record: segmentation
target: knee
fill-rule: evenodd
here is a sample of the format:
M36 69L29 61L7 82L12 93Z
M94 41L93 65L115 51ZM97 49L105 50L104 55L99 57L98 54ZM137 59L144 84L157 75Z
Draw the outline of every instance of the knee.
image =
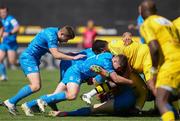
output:
M31 87L31 88L33 92L39 91L41 89L41 85L39 84L35 84L37 85L34 84L29 86Z
M67 94L67 99L70 100L74 100L78 97L76 96L78 95L74 94L67 93L66 96Z
M16 61L14 60L9 60L9 62L11 65L15 65L16 63Z

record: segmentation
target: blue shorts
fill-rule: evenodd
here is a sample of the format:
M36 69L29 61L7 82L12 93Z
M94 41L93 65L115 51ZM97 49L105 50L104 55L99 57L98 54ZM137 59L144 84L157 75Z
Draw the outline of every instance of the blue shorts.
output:
M10 43L1 43L0 46L0 50L5 51L16 51L18 47L18 46L17 42L12 42Z
M114 97L114 108L115 112L121 112L126 111L131 108L134 107L135 103L136 103L136 99L135 95L133 91L133 89L129 88L128 88L124 90Z
M76 65L74 65L70 67L70 69L69 67L65 73L63 78L61 82L65 84L66 85L68 83L72 82L73 83L77 83L75 84L81 85L83 79L84 80L87 78L81 74L80 71Z
M25 74L26 75L31 74L29 73L34 73L39 72L37 73L41 72L39 70L39 64L34 57L30 55L27 53L22 53L20 56L19 60L21 68Z
M72 60L62 60L60 63L59 67L60 69L60 80L62 80L67 69L72 66Z

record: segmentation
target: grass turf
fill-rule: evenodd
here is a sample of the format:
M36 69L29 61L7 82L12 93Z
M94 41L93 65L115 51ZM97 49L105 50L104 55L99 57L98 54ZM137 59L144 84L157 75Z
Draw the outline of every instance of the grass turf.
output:
M58 70L46 71L48 70L43 70L41 71L42 81L42 89L38 92L26 98L19 102L17 107L19 111L18 115L14 116L10 115L4 107L0 107L0 121L12 121L10 120L17 121L53 121L57 120L66 121L86 121L90 120L97 121L159 121L159 117L150 117L152 116L146 117L126 117L106 116L89 116L81 117L83 116L73 117L48 117L47 114L36 114L36 116L32 117L26 117L23 113L20 108L20 105L25 102L33 99L39 97L39 96L44 94L51 93L55 88L58 83L59 79L59 74ZM25 77L22 72L23 71L17 70L8 70L8 81L6 82L0 82L0 100L2 101L12 96L23 86L28 83L27 79ZM79 108L84 106L88 106L83 102L82 102L78 96L77 100L73 101L65 101L58 104L59 109L67 111ZM88 86L84 83L81 87L80 93L79 95L80 95L84 92L88 91L89 89L93 87ZM152 107L152 103L146 103L145 108L146 109Z

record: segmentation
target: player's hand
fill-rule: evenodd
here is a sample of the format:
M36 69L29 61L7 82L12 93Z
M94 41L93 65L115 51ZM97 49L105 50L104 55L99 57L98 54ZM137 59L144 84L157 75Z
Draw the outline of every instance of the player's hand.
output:
M67 113L66 112L58 111L50 111L48 115L51 116L55 117L58 116L62 117L67 115Z
M60 111L51 111L47 114L50 116L54 116L53 117L57 116Z
M73 60L75 60L80 59L86 57L86 55L80 54L79 54L75 56L74 55Z
M8 36L10 34L7 32L3 32L2 38L3 36L3 38Z
M90 68L91 70L92 71L99 74L100 73L102 72L102 68L101 67L96 65L92 65Z
M128 29L131 30L135 29L135 25L134 24L130 24L129 26L128 24Z
M102 67L95 65L93 65L90 67L91 71L92 71L98 74L99 74L104 77L108 77L106 78L110 77L109 71L108 73L105 69L102 68Z

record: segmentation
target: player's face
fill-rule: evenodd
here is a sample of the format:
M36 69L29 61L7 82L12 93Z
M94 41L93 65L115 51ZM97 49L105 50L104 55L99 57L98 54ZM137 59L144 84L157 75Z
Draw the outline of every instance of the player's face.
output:
M120 61L118 56L114 56L112 59L113 66L115 70L118 70L120 67L119 61Z
M0 9L0 17L4 19L5 17L6 19L7 13L8 15L7 9Z
M132 41L132 34L128 32L126 32L123 34L123 38L122 39L125 45L129 45Z

